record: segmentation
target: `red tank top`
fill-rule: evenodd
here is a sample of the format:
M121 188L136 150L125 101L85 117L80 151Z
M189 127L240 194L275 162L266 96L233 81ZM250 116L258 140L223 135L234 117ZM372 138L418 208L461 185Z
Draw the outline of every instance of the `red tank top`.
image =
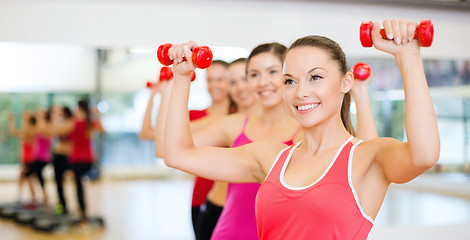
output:
M192 206L194 207L198 207L202 205L206 200L208 194L212 187L214 183L214 181L196 176L195 178L193 190L192 202ZM189 113L190 121L192 121L197 120L206 116L207 116L207 109L203 109L205 110L190 110Z
M21 152L21 158L23 163L25 164L29 164L33 162L34 160L33 143L29 143L23 140L21 144L22 147Z
M70 140L72 144L72 149L71 153L69 157L70 163L91 163L95 160L95 155L92 149L92 143L90 133L86 126L86 122L78 119L75 123L75 126L70 135Z
M351 165L354 149L362 140L353 145L351 141L353 136L340 147L332 161L320 178L310 185L303 187L291 187L285 183L283 177L293 152L300 143L287 148L280 152L265 181L260 188L257 196L256 207L257 224L259 239L263 239L330 240L336 239L359 240L366 239L373 225L373 220L361 208L351 180Z

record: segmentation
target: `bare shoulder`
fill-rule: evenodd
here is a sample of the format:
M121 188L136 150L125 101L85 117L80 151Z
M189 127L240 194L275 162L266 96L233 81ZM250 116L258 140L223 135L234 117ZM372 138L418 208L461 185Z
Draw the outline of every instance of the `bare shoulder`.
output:
M247 114L235 113L226 116L216 123L220 125L220 126L230 137L232 139L240 134L246 119L247 119Z
M288 148L288 146L282 143L273 141L257 141L247 145L247 150L249 150L252 155L256 158L260 166L263 171L265 176L270 170L274 162L279 154L283 149Z
M367 167L370 167L372 163L373 163L377 156L382 150L394 145L402 143L398 140L393 138L383 137L379 137L381 138L376 138L365 141L358 145L355 151L354 156L355 162L358 162L367 165Z
M244 123L248 116L245 114L239 113L235 113L225 116L222 120L226 123Z

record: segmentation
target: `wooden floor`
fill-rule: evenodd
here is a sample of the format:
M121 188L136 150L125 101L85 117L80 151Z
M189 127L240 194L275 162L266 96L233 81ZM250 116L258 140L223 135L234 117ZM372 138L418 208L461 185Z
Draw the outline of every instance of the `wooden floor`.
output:
M131 240L162 239L188 240L193 238L190 217L190 203L192 184L191 180L176 180L172 181L152 180L140 180L136 181L103 181L87 183L86 197L90 215L101 216L105 219L105 228L88 231L82 231L82 229L73 229L67 232L60 232L52 234L37 232L29 226L22 226L9 219L0 219L0 239L15 240L31 239L36 240L101 239L112 240L127 239ZM13 183L0 183L0 204L16 201L17 185ZM75 212L78 207L75 195L75 189L73 183L67 183L65 187L67 203ZM51 198L56 199L55 185L51 182L47 184Z
M0 239L13 240L58 240L67 239L146 240L192 240L193 236L190 217L190 202L192 186L192 179L181 178L164 180L134 180L120 181L102 180L86 184L88 204L90 215L98 215L103 217L106 225L104 229L96 229L88 231L83 231L79 229L51 234L38 232L27 226L22 226L9 219L0 219ZM398 239L402 240L413 239L470 239L470 203L469 199L427 192L412 190L402 187L392 187L389 192L377 218L369 240ZM15 202L17 194L17 185L12 182L2 182L0 186L0 203ZM71 210L77 209L77 204L75 199L74 186L71 182L67 182L65 187L68 203ZM52 199L57 199L54 182L47 182L47 189Z

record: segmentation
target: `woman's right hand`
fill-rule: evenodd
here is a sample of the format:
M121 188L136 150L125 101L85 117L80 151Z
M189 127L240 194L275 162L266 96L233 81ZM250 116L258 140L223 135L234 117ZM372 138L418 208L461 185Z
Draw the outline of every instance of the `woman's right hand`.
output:
M397 19L387 19L383 21L384 30L388 38L389 39L382 39L380 32L380 27L379 23L375 22L371 34L375 49L388 53L392 55L396 58L409 56L412 55L420 56L420 46L418 42L414 37L416 29L419 25L419 23L413 21Z
M196 67L194 65L192 61L192 50L198 46L194 41L190 41L184 44L178 44L174 45L170 48L168 53L170 57L173 61L173 71L175 75L186 76L191 78L192 71L194 71Z

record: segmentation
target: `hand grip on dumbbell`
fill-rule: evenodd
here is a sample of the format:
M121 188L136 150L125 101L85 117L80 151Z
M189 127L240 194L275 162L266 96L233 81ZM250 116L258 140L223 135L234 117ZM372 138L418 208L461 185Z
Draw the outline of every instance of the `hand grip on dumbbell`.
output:
M169 67L164 66L160 69L159 82L166 81L168 81L172 79L173 77L173 73L171 68ZM147 88L151 88L154 84L150 83L152 82L147 82Z
M169 67L163 66L160 71L159 82L166 81L168 81L172 79L173 77L173 73L171 68ZM195 72L193 71L192 73L191 82L195 80L196 76ZM147 88L151 88L154 84L150 83L152 82L147 82L146 84Z
M204 69L210 66L212 62L213 56L211 49L207 46L201 46L194 48L192 52L192 60L195 67L199 68ZM165 43L167 44L160 45L158 49L157 50L157 57L160 63L167 66L173 64L173 61L169 58L168 51L173 45L169 43Z
M356 78L363 81L367 79L370 75L371 74L371 70L369 65L365 63L359 62L353 68L353 73L355 77Z
M433 41L434 29L431 20L422 20L416 30L414 39L417 39L419 43L422 47L430 47ZM372 47L373 43L372 42L371 32L373 27L373 21L364 21L360 27L360 40L363 47ZM383 39L388 39L383 28L382 30L381 28L380 33Z

